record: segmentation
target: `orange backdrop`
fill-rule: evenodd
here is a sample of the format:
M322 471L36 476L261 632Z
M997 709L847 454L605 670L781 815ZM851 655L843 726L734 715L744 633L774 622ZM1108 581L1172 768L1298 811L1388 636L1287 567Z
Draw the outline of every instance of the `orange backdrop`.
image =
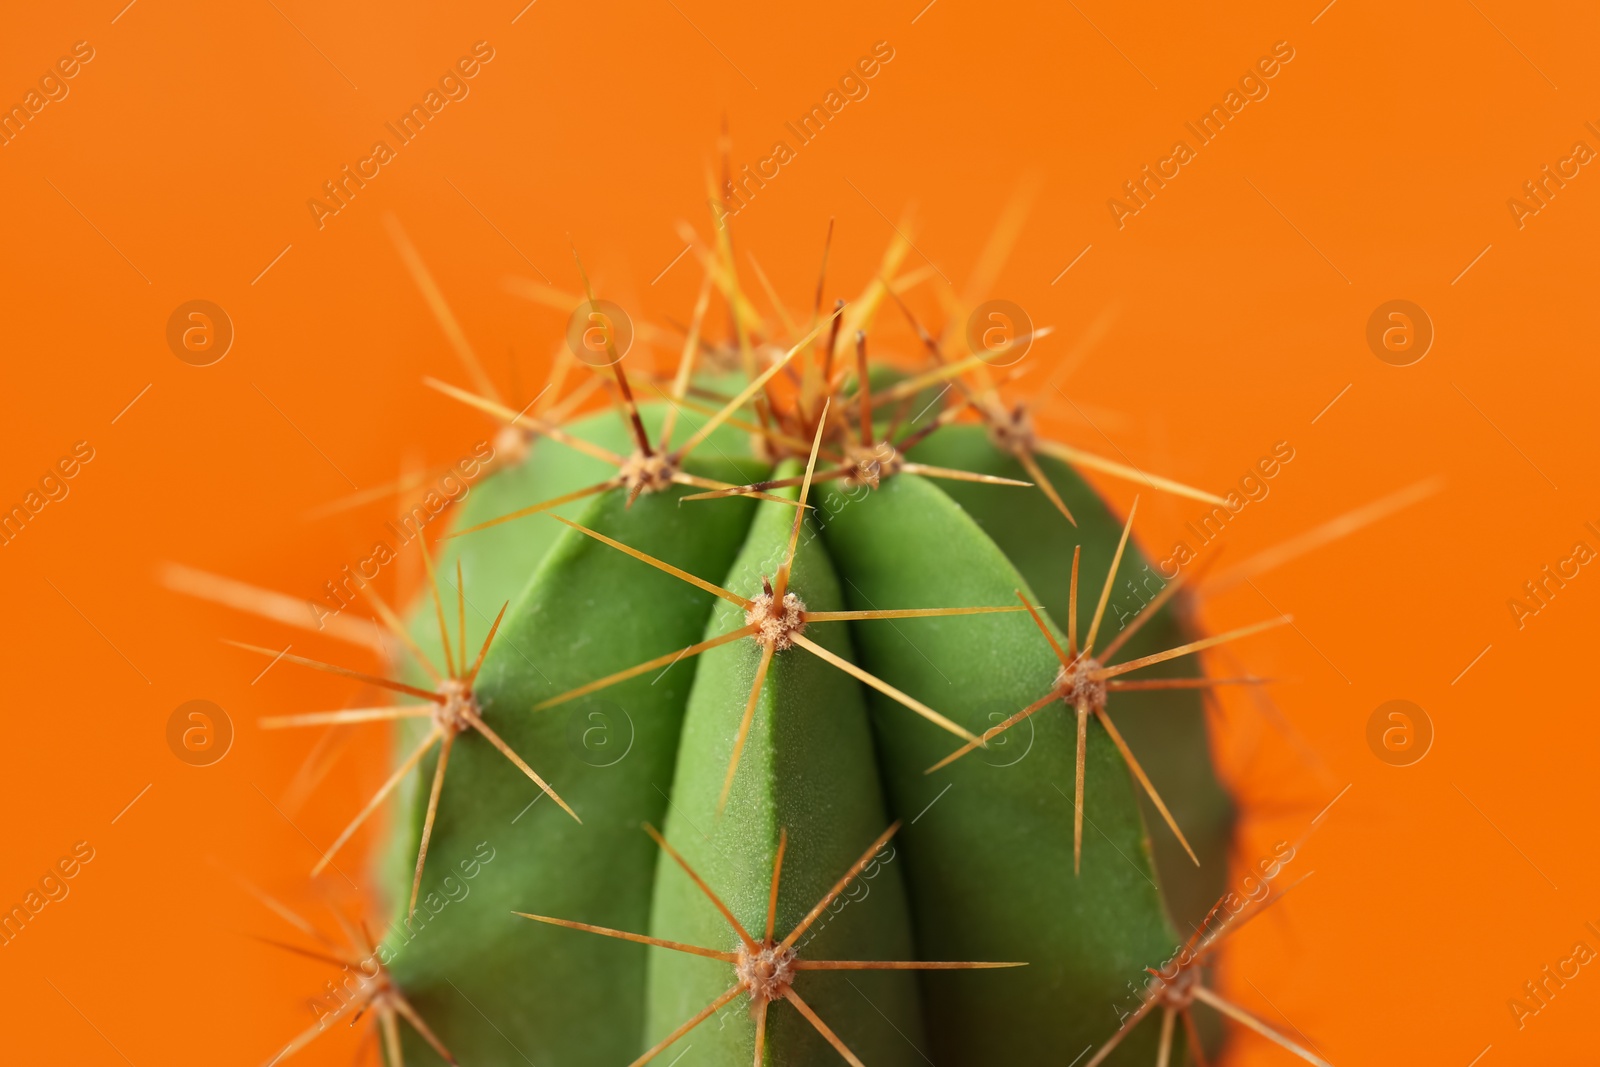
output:
M20 903L65 858L74 875L0 956L8 1060L97 1064L262 1062L304 1024L328 969L252 941L289 932L234 876L312 910L304 871L384 773L382 731L360 732L307 796L308 737L262 734L257 716L354 699L350 685L260 662L218 643L219 634L351 661L347 647L176 596L157 577L174 560L307 597L370 550L388 504L308 520L312 508L395 478L403 464L459 460L484 433L483 420L421 387L422 374L462 375L384 229L392 213L422 253L501 388L529 398L559 337L563 318L507 292L508 275L577 286L568 240L582 250L606 294L656 321L687 317L699 275L675 228L685 218L705 232L704 182L726 114L735 168L794 149L733 224L795 308L808 300L827 219L838 218L830 292L857 293L914 203L913 257L959 287L1018 183L1036 177L1040 196L994 289L1058 331L1035 351L1053 365L1108 308L1110 331L1040 407L1053 433L1208 489L1226 488L1283 440L1296 456L1226 530L1224 568L1427 478L1443 487L1394 515L1205 601L1213 629L1292 611L1297 624L1239 650L1249 668L1276 676L1281 724L1246 698L1217 723L1222 759L1245 806L1244 860L1319 823L1301 852L1315 877L1237 940L1221 978L1232 997L1343 1064L1545 1064L1591 1055L1600 981L1587 967L1536 1002L1523 987L1600 937L1592 757L1600 737L1586 674L1600 584L1573 545L1600 547L1592 315L1599 200L1600 94L1591 53L1600 19L1574 5L1468 2L992 5L956 0L768 6L708 0L426 4L102 2L11 7L0 43L0 105L15 106L0 149L4 374L0 504L39 508L0 552L8 688L0 904ZM224 707L238 735L215 766L185 766L167 746L168 716L192 698ZM178 360L166 341L169 315L196 298L221 306L236 332L225 359L203 368ZM1435 732L1422 761L1394 767L1368 743L1368 718L1391 698L1418 704ZM1421 362L1395 367L1368 346L1368 317L1394 298L1419 306L1435 335ZM809 144L787 130L876 47L893 55ZM386 129L477 47L479 61L421 133L404 145ZM1163 554L1198 508L1147 495L1142 539ZM370 175L334 213L322 187L350 166ZM1232 1064L1285 1064L1285 1053L1242 1034ZM357 1035L338 1032L303 1062L347 1063ZM1193 130L1216 104L1227 123L1207 142ZM1107 480L1105 490L1124 509L1133 489Z

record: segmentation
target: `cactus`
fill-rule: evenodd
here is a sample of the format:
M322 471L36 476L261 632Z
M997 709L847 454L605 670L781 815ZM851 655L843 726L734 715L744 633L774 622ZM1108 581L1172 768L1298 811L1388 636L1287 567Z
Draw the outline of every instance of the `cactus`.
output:
M429 383L497 419L496 459L426 559L429 589L406 620L368 589L375 616L404 648L392 678L289 655L280 657L397 691L402 705L278 717L268 727L392 720L398 743L394 773L318 863L321 868L387 800L393 811L378 870L391 921L358 959L363 1002L378 1005L389 1062L552 1065L695 1064L1058 1064L1100 1046L1093 1063L1204 1062L1190 1002L1206 1002L1317 1064L1322 1061L1208 990L1197 969L1229 926L1205 908L1225 871L1231 809L1210 771L1199 696L1218 682L1181 668L1184 657L1283 621L1204 638L1171 612L1187 577L1158 583L1136 612L1111 605L1113 594L1150 587L1132 532L1137 500L1121 524L1072 468L1079 465L1206 501L1216 497L1038 438L1026 408L1002 404L989 353L954 358L900 300L900 241L863 297L799 327L769 325L744 296L721 228L676 373L658 382L627 366L607 323L600 349L562 354L549 395L519 412L475 369L476 391ZM932 362L919 371L867 358L867 332L887 299L901 306ZM700 336L713 289L728 303L736 339L719 347ZM414 250L405 259L453 339L465 343ZM571 414L602 387L616 412ZM1174 919L1202 932L1182 943ZM1161 1007L1160 1028L1134 1025ZM1181 787L1164 799L1153 777Z

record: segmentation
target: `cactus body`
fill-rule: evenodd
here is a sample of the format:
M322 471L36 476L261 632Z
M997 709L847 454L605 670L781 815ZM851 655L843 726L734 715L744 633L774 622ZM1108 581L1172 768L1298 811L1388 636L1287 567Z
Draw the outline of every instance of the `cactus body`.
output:
M444 575L460 560L469 602L467 647L474 647L504 598L514 601L475 686L484 717L584 819L575 822L477 736L457 742L439 804L418 913L407 927L403 904L427 792L413 787L389 851L400 915L385 947L394 979L463 1064L625 1065L731 985L728 964L526 921L522 911L727 950L737 943L711 903L639 828L654 823L752 931L762 925L775 852L785 832L788 850L776 908L779 932L791 926L892 818L907 824L800 942L802 957L855 960L1019 961L1029 966L1006 971L805 973L794 987L866 1064L1046 1064L1106 1038L1146 967L1175 945L1134 787L1118 753L1096 723L1090 727L1082 873L1072 872L1072 785L1076 743L1068 709L1038 715L991 746L931 775L924 772L962 742L799 646L774 653L724 809L718 802L762 647L747 637L541 711L540 701L740 626L739 609L544 515L445 542ZM1083 524L1077 535L1035 492L892 475L878 487L816 486L790 586L810 611L1015 605L1018 590L1064 620L1064 559L1080 538L1091 588L1109 563L1118 532L1105 507L1065 468L1054 469ZM805 636L976 733L1049 692L1059 666L1026 613L809 624ZM682 503L679 488L627 500L620 489L560 510L588 528L749 598L783 558L793 508L748 498ZM605 465L540 441L525 465L493 474L474 490L454 524L459 529L604 478ZM750 1064L754 1031L748 1002L740 997L695 1031L684 1064ZM1012 476L1013 461L969 427L949 427L927 438L916 454L928 462ZM764 1036L766 1064L840 1063L816 1028L776 1003ZM736 484L763 475L743 436L720 428L697 469ZM494 858L458 901L443 881L486 843ZM626 433L609 413L568 428L621 452ZM1155 1031L1131 1034L1110 1062L1152 1059ZM1217 788L1204 773L1173 804L1193 815ZM420 607L412 631L430 654L440 645L430 604ZM407 1038L406 1063L439 1062L420 1040ZM1151 736L1139 752L1168 748L1187 767L1197 755ZM616 748L598 751L582 739L597 727ZM652 432L662 413L643 405Z

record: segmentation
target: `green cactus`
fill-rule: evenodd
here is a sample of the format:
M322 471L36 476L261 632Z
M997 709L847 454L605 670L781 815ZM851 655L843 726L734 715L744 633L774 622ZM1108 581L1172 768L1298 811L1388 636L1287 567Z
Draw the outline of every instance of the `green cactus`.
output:
M380 867L393 912L362 995L381 1009L390 1061L560 1065L693 1064L1060 1064L1101 1045L1096 1062L1178 1062L1197 1033L1188 1004L1218 1001L1195 977L1211 940L1180 941L1174 922L1207 930L1226 865L1232 809L1211 772L1199 695L1207 684L1180 657L1278 622L1206 639L1184 631L1167 606L1184 582L1153 579L1129 533L1066 461L1086 457L1036 438L1024 409L1001 406L984 358L952 359L914 322L935 362L918 374L867 361L864 331L893 285L882 281L781 350L742 294L724 246L713 274L737 322L737 348L702 343L703 295L677 375L642 403L609 339L598 371L618 409L569 420L549 405L532 414L435 382L503 422L493 471L470 491L428 568L432 588L404 625L374 596L375 609L408 647L395 688L414 700L399 709L286 717L275 726L394 718L399 756L393 777L322 862L386 799L399 798ZM1208 495L1090 457L1090 466L1204 499ZM743 370L696 375L702 348ZM1178 958L1179 971L1146 981L1145 969ZM1163 1026L1132 1028L1158 1006Z

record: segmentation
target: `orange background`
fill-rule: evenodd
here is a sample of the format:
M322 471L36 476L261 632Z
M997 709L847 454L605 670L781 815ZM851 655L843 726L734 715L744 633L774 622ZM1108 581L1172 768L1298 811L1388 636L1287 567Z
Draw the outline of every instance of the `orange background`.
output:
M97 54L0 156L6 219L0 302L5 329L0 501L15 503L80 439L96 456L0 557L9 698L0 899L9 906L79 840L97 855L0 959L8 1061L150 1064L262 1062L312 1018L304 1003L330 974L247 936L295 936L232 880L235 871L310 911L304 871L384 773L382 731L363 731L303 804L288 795L313 741L256 730L258 715L348 702L352 685L259 661L217 643L220 634L354 663L349 647L178 597L155 580L161 561L181 561L307 598L371 548L387 504L308 522L308 509L396 477L404 458L446 464L486 434L486 422L420 386L423 373L463 377L383 229L386 212L405 224L502 388L529 399L558 340L563 317L507 294L508 274L576 287L569 236L611 297L649 320L686 319L699 278L692 256L652 280L681 249L677 220L705 229L704 174L726 113L736 165L754 160L880 39L896 57L734 222L794 309L808 302L827 218L838 217L829 295L859 293L907 205L917 203L916 254L960 286L1018 179L1037 173L1043 191L995 290L1058 329L1035 353L1051 363L1109 306L1119 315L1067 391L1139 465L1217 491L1284 439L1297 456L1224 534L1234 564L1349 509L1436 474L1446 488L1425 502L1206 603L1215 631L1288 610L1297 625L1239 647L1250 668L1291 680L1273 691L1297 741L1236 699L1218 735L1247 816L1241 858L1266 855L1350 785L1301 852L1315 877L1237 940L1221 981L1235 1000L1312 1038L1333 1063L1539 1064L1591 1056L1600 982L1587 968L1519 1031L1506 1004L1600 920L1600 862L1593 847L1596 722L1586 674L1600 582L1588 566L1519 631L1505 603L1599 521L1592 313L1600 181L1585 168L1520 230L1505 202L1581 139L1596 149L1595 15L1568 4L1460 3L1135 4L813 3L785 12L719 0L424 4L192 3L107 3L12 6L0 44L0 102L15 103L79 39ZM470 88L320 231L304 204L479 39L496 49ZM1120 231L1105 203L1282 39L1296 50L1269 88ZM238 728L233 751L215 767L186 767L166 749L166 716L193 697L218 701ZM231 353L214 367L185 366L165 346L167 315L195 297L220 303L238 330ZM1375 359L1363 336L1372 309L1399 296L1427 309L1438 337L1422 362L1399 369ZM1438 732L1425 760L1388 767L1367 748L1366 717L1391 697L1421 704ZM1147 493L1140 536L1162 550L1200 508ZM1113 447L1056 395L1036 397L1051 431L1088 449ZM1286 1053L1240 1035L1231 1063L1286 1064ZM349 1063L354 1033L323 1039L302 1063ZM1101 481L1124 510L1134 489Z

